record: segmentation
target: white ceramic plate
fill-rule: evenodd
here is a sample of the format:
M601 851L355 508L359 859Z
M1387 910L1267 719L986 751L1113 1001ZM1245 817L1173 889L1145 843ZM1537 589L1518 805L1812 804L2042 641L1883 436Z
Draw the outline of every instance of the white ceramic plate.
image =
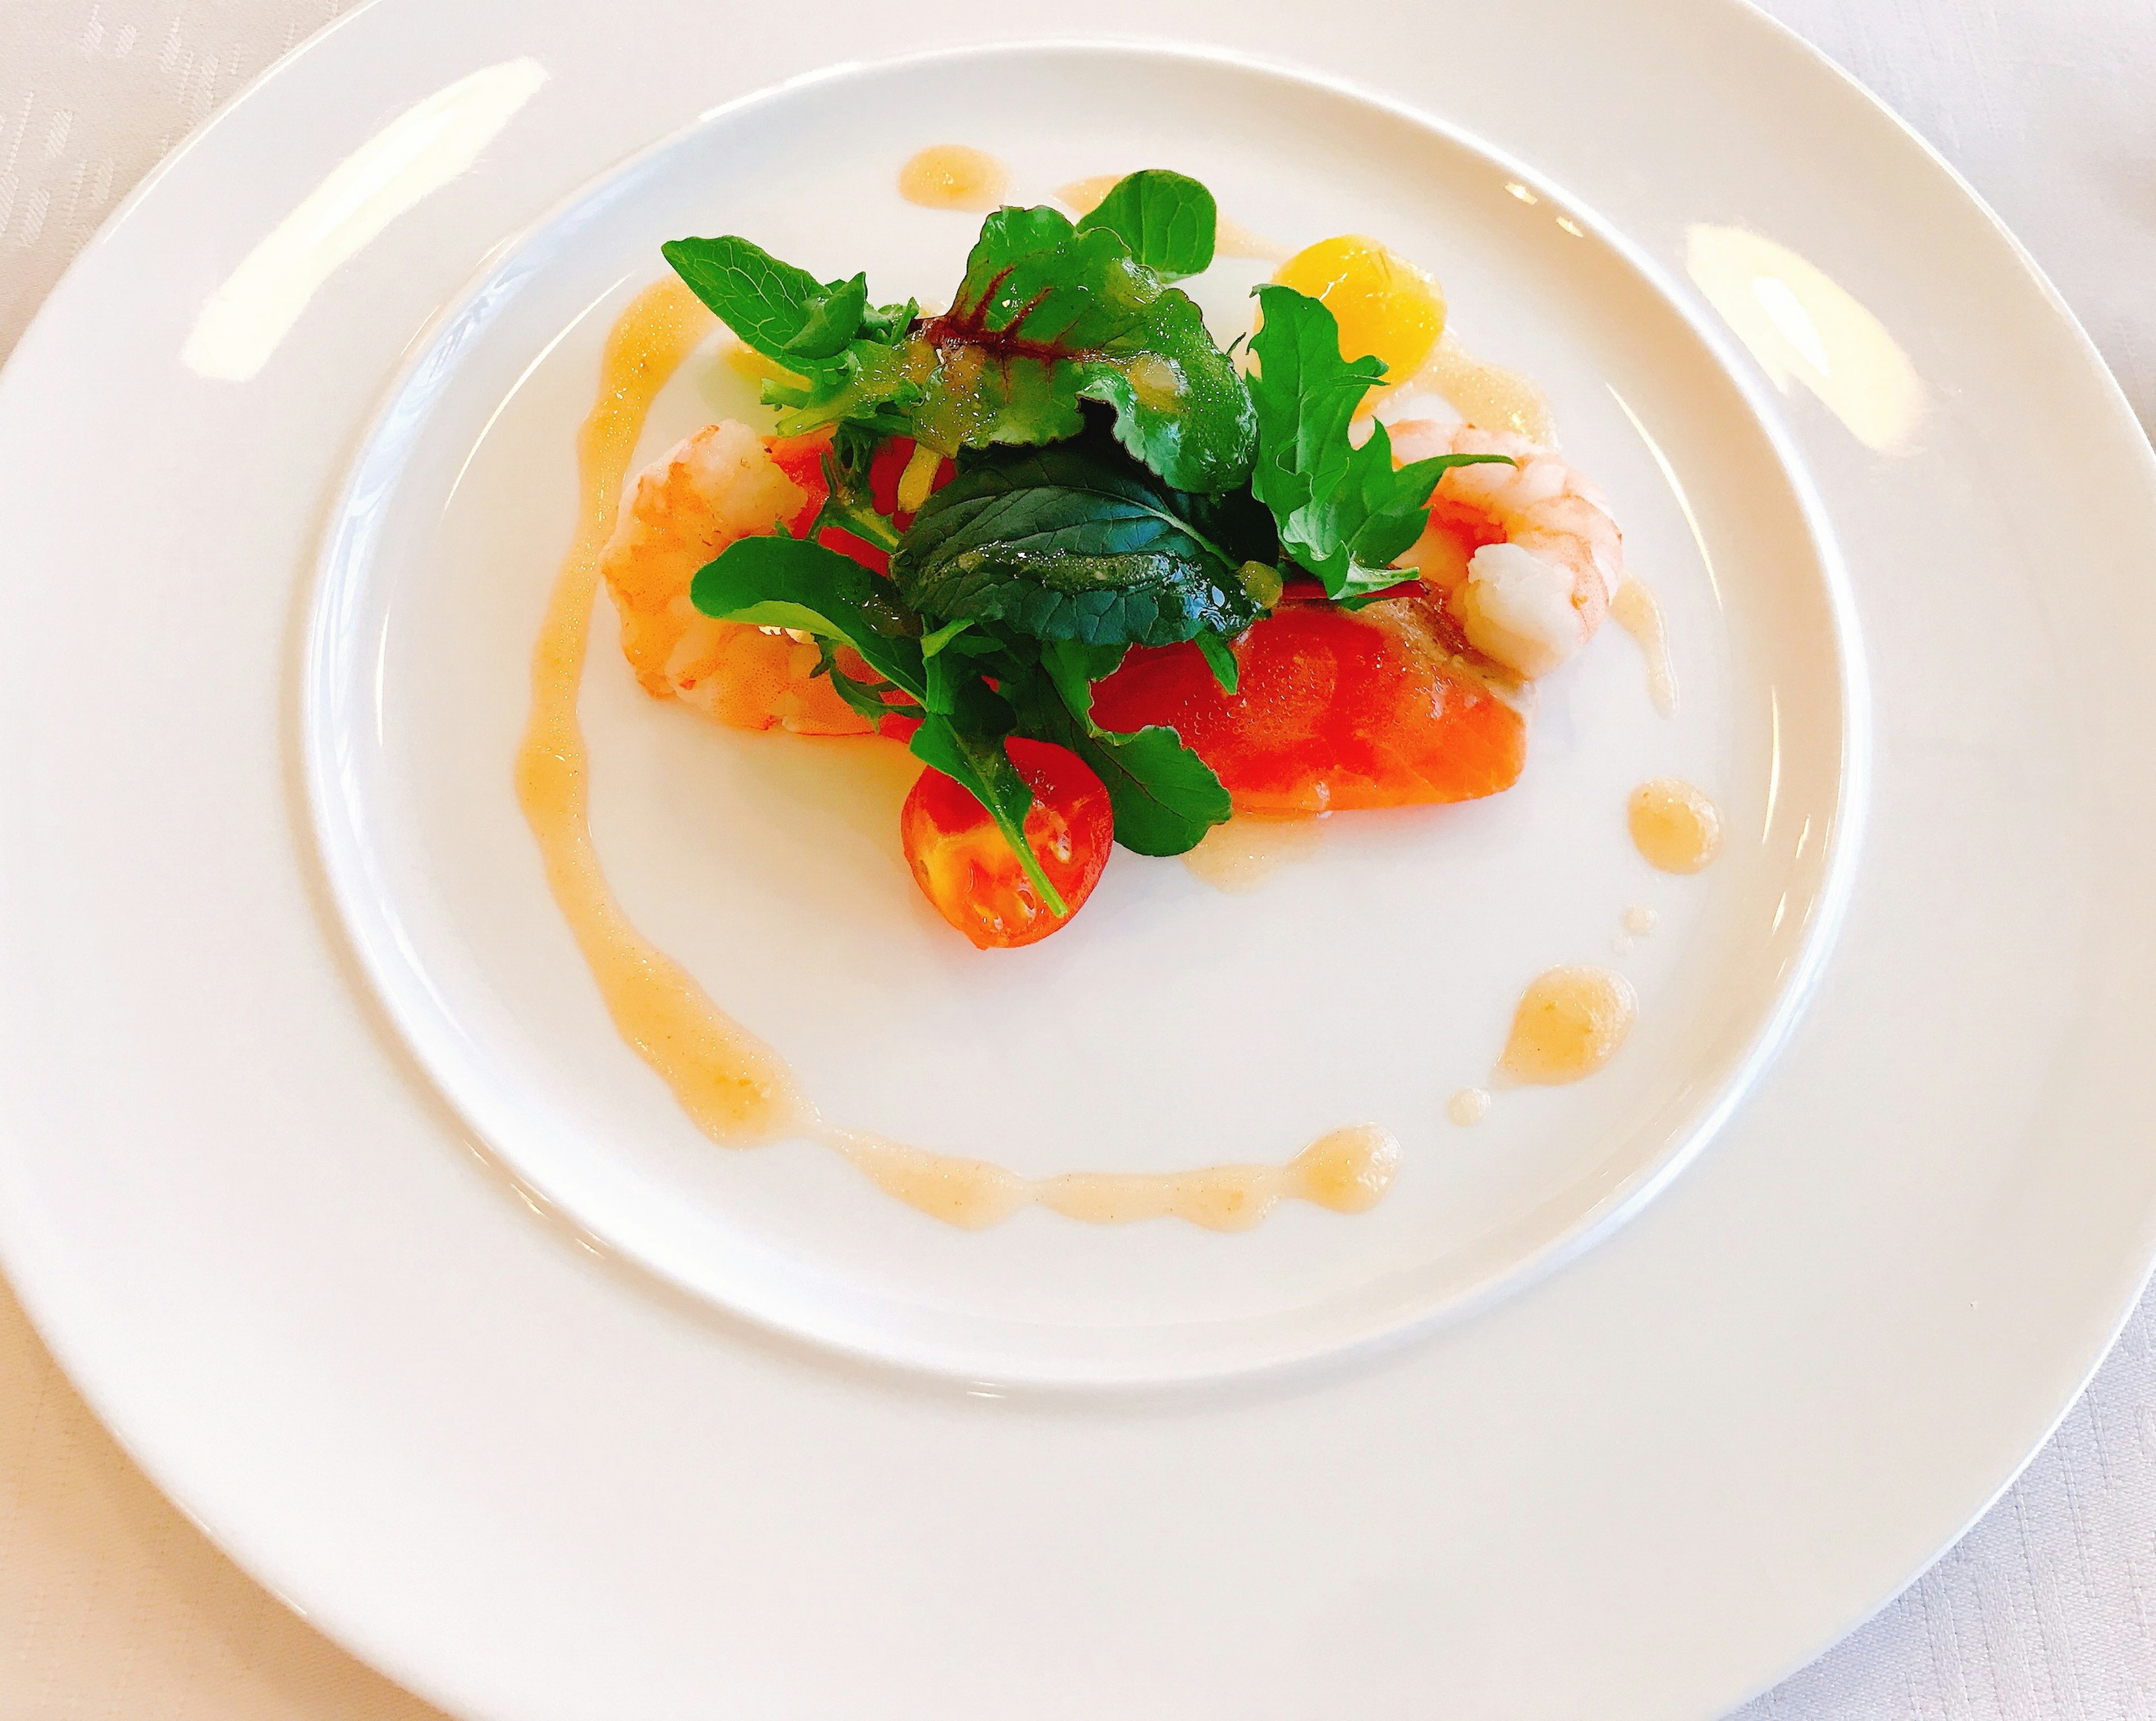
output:
M2130 1061L2149 1033L2145 661L2156 637L2140 565L2156 540L2148 450L2082 338L1998 230L1917 145L1772 26L1724 4L1673 4L1650 30L1589 6L1346 8L1322 36L1286 6L1101 11L1090 31L1150 28L1214 53L1024 48L802 75L891 38L865 8L793 21L650 4L424 9L378 0L275 72L157 177L84 258L0 384L7 891L0 1247L54 1348L151 1471L270 1585L429 1696L484 1714L1695 1714L1722 1708L1810 1654L1902 1584L2009 1478L2092 1366L2147 1269L2156 1181ZM1199 172L1240 221L1290 240L1369 227L1440 267L1472 344L1537 375L1670 605L1687 698L1674 725L1647 709L1636 653L1613 634L1550 688L1521 792L1478 809L1339 820L1322 857L1244 898L1125 855L1076 927L1030 953L976 958L912 897L891 828L901 778L875 747L727 736L634 696L603 635L586 685L602 846L631 910L793 1059L831 1113L1032 1169L1283 1156L1323 1127L1373 1115L1407 1143L1399 1187L1367 1219L1287 1210L1253 1236L1082 1229L1034 1213L988 1236L943 1231L806 1148L711 1149L613 1037L542 891L506 783L529 637L571 514L568 447L604 325L673 232L745 229L821 270L869 265L882 292L939 290L972 227L891 195L897 161L946 137L1005 154L1020 194L1154 160ZM1603 958L1630 902L1663 915L1630 955L1643 1026L1604 1076L1452 1129L1442 1098L1486 1070L1522 981L1548 963ZM1715 789L1739 839L1702 879L1661 880L1627 853L1618 810L1631 782L1674 770ZM952 7L909 50L1051 30ZM703 372L661 401L649 447L701 421ZM1205 294L1217 322L1240 313L1232 270Z

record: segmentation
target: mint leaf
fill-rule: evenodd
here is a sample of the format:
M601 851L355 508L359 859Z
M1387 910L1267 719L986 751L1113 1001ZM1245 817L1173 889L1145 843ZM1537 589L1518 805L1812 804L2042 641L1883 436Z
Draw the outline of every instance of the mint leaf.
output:
M865 349L858 378L815 403L783 429L890 410L903 418L914 437L947 455L998 444L1039 444L1075 438L1085 429L1081 401L1098 401L1114 409L1116 435L1130 453L1180 491L1219 492L1241 485L1255 450L1255 419L1243 380L1209 336L1195 303L1134 259L1121 235L1102 226L1081 232L1054 208L1000 209L985 221L952 308L898 347Z
M1218 214L1214 198L1204 185L1183 175L1163 170L1142 170L1119 181L1096 207L1076 223L1081 232L1102 227L1122 237L1133 258L1168 281L1202 273L1214 259Z
M1190 501L1118 455L1075 442L1044 449L997 453L974 462L926 502L892 557L891 575L902 601L923 616L994 621L1045 640L1075 640L1093 645L1164 644L1186 640L1204 630L1239 631L1258 614L1237 573L1240 560L1192 524Z
M1196 845L1208 829L1231 816L1231 799L1213 769L1168 726L1150 726L1130 733L1104 730L1092 721L1092 683L1113 672L1124 650L1059 642L1042 648L1041 663L1061 709L1041 709L1042 701L1024 713L1031 726L1079 754L1101 778L1111 798L1116 841L1137 852L1163 856L1180 854Z
M1331 598L1353 603L1402 581L1392 563L1419 539L1427 523L1429 500L1444 471L1453 466L1508 460L1502 455L1457 455L1434 457L1395 470L1388 431L1378 424L1359 448L1349 444L1348 426L1363 395L1385 376L1385 367L1373 357L1348 361L1341 357L1337 320L1321 302L1286 287L1268 284L1255 290L1261 302L1262 322L1250 345L1260 365L1249 386L1258 419L1259 454L1251 476L1252 491L1274 514L1283 551L1321 582Z
M1003 737L968 732L947 714L930 712L908 744L916 756L963 785L989 814L1051 912L1060 916L1068 912L1061 897L1047 878L1024 833L1024 821L1034 802L1031 789L1010 759Z
M691 583L690 598L699 612L718 619L757 625L793 628L850 645L876 673L918 705L927 703L927 679L919 641L910 631L907 618L888 595L888 587L853 559L810 540L772 536L739 539L697 573Z

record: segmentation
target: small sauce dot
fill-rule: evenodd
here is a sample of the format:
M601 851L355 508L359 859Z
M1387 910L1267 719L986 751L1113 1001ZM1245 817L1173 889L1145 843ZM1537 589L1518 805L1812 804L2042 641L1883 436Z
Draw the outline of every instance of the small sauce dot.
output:
M1009 171L998 159L981 151L958 145L937 145L921 150L903 165L897 182L901 195L911 203L928 208L985 212L998 207L1009 182Z
M1650 864L1666 872L1687 874L1700 871L1717 857L1722 841L1722 819L1715 803L1697 787L1676 778L1660 778L1641 784L1633 792L1628 804L1628 824L1635 846Z
M1476 1087L1466 1087L1456 1091L1449 1100L1446 1108L1447 1116L1454 1124L1462 1127L1471 1127L1483 1121L1491 1108L1492 1097L1485 1090Z
M1578 1081L1600 1069L1623 1044L1636 1015L1637 1003L1632 987L1620 974L1594 967L1569 966L1550 969L1531 983L1517 1007L1499 1071L1515 1083L1558 1085Z
M1637 936L1643 936L1653 930L1658 922L1657 912L1650 907L1636 905L1626 908L1623 917L1623 924L1627 932Z

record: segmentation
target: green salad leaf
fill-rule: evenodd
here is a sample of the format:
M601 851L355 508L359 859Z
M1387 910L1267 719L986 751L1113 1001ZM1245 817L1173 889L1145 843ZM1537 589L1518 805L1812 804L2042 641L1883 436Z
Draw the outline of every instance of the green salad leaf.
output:
M902 601L919 614L996 621L1044 640L1073 640L1091 645L1163 645L1191 639L1203 631L1238 632L1260 613L1239 575L1245 557L1217 542L1196 524L1192 502L1113 450L1074 441L1038 450L1000 450L977 459L924 504L893 557L891 572Z
M1508 460L1500 455L1455 455L1435 457L1395 470L1388 430L1378 423L1359 448L1352 444L1348 432L1357 406L1386 372L1376 357L1342 358L1337 321L1323 303L1283 285L1266 285L1257 287L1263 321L1250 345L1260 367L1249 383L1258 418L1259 453L1251 476L1252 491L1275 516L1283 552L1321 581L1329 598L1353 604L1399 583L1404 576L1391 565L1419 539L1427 523L1430 498L1445 470L1457 465Z
M1168 282L1202 273L1214 260L1218 215L1214 198L1204 185L1183 175L1165 170L1142 170L1121 179L1099 203L1075 224L1081 232L1102 227L1118 234L1135 260Z

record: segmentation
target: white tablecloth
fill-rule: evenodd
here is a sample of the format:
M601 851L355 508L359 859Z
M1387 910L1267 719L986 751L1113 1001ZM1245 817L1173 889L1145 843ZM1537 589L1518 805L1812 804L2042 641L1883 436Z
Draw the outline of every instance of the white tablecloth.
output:
M329 1644L238 1571L143 1480L62 1379L0 1284L0 1720L414 1721L435 1714ZM1939 1565L1871 1626L1742 1713L1746 1721L2156 1718L2156 1300L2151 1300L2056 1437L2013 1490ZM1770 8L1881 95L1955 162L2020 234L2090 328L2146 424L2156 424L2156 0L1772 0ZM348 6L352 0L0 0L0 354L113 203L171 146L274 59Z

